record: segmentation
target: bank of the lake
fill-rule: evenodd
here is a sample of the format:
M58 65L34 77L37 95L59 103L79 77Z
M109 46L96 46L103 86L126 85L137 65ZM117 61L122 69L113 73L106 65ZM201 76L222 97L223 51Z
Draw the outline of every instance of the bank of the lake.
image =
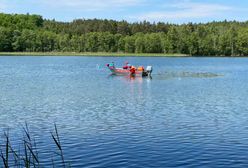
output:
M115 56L121 57L126 56L130 57L131 56L154 57L189 57L189 55L183 54L175 54L157 53L119 53L99 52L0 52L0 56L107 56L105 57L112 56L110 57Z

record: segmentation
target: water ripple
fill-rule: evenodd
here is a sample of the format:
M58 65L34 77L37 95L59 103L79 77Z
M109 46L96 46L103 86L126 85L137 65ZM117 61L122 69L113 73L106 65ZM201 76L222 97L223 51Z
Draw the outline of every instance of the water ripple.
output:
M44 167L50 167L53 157L57 166L62 166L59 157L55 154L56 148L50 135L55 122L57 124L66 160L73 167L216 167L247 167L248 128L247 103L248 99L247 58L242 59L208 58L204 59L188 58L114 58L62 57L0 57L0 113L0 131L10 129L11 140L16 147L21 144L23 135L22 128L26 120L29 125L32 134L35 138L40 152L40 158ZM153 79L145 78L134 78L109 76L109 71L101 66L115 59L117 64L121 63L128 59L134 64L153 65L154 69Z

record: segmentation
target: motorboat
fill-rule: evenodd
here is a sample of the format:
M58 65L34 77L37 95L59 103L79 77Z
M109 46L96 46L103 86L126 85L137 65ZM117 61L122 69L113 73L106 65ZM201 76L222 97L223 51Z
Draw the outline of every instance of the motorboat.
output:
M147 66L145 70L143 66L138 66L138 68L137 68L134 66L125 66L121 68L117 67L115 67L114 63L109 63L111 64L107 64L107 66L114 76L115 75L121 75L128 76L126 75L133 76L139 76L144 77L151 76L152 70L153 70L152 66Z

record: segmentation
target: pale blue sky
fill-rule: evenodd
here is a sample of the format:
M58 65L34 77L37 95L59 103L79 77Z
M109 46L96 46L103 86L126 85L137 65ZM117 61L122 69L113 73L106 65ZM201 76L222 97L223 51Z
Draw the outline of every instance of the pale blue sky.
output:
M185 0L0 0L0 12L9 13L22 13L39 14L48 19L55 19L61 21L71 21L77 18L92 18L122 20L126 20L130 22L146 20L153 22L154 21L160 21L174 23L201 22L216 21L225 20L223 19L243 21L248 20L248 1L244 0L240 1L236 0Z

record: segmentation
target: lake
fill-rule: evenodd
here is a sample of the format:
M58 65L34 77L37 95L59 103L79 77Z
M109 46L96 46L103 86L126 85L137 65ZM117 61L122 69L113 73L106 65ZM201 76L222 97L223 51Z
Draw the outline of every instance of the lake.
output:
M248 58L178 58L144 57L76 57L72 56L64 57L37 57L13 56L11 57L0 57L0 134L9 129L11 143L18 149L23 139L23 127L27 121L31 135L35 138L39 152L39 157L44 167L51 167L51 156L55 158L55 165L58 157L52 149L56 149L51 134L56 122L66 162L70 163L71 167L199 167L248 167L248 161L248 77ZM151 78L132 78L120 76L112 76L105 65L113 60L117 66L122 66L126 60L135 65L152 65L154 69Z

